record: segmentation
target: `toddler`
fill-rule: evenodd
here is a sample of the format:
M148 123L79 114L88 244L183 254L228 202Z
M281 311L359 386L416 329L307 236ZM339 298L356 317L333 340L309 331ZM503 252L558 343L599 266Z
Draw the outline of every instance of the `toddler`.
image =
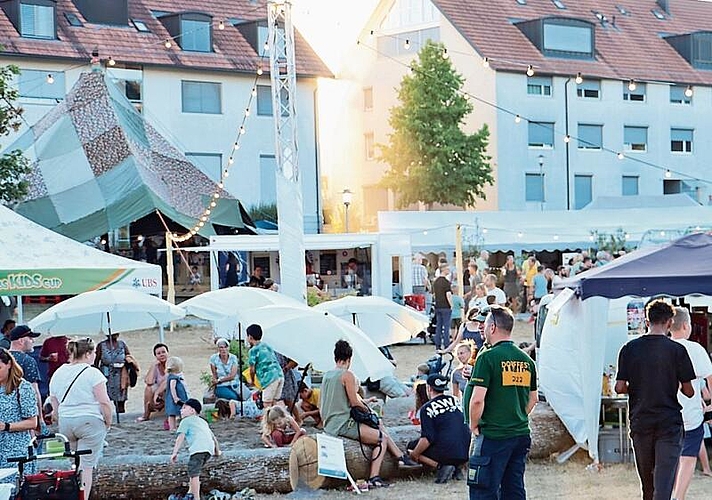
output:
M262 422L262 434L261 438L266 447L270 447L274 448L291 446L295 441L306 434L305 430L299 427L294 419L288 415L284 407L277 405L265 410Z
M183 376L183 363L180 357L169 357L166 363L166 367L167 379L165 397L165 412L168 419L170 432L177 430L177 417L181 415L181 406L188 398Z

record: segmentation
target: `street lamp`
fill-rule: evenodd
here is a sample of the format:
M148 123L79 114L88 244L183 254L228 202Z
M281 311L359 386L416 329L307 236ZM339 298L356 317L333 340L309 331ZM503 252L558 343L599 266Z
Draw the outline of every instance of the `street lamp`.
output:
M540 154L538 157L539 170L541 186L541 194L540 198L541 202L541 211L545 210L544 209L545 195L545 184L543 172L544 156Z
M342 202L345 208L345 232L348 233L349 231L349 217L348 213L349 207L352 201L353 193L347 188L342 191Z

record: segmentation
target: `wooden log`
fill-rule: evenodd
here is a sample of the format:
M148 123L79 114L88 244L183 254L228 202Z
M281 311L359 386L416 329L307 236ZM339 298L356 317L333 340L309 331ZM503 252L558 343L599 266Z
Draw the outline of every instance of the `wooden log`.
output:
M279 492L284 493L292 491L292 482L299 483L300 473L311 479L301 481L311 487L323 487L344 486L344 481L331 481L313 473L315 463L311 465L312 472L308 474L302 471L298 457L292 458L291 469L299 471L290 478L290 448L271 449L244 449L227 451L220 457L209 460L201 479L203 490L217 489L222 491L233 492L249 487L263 493ZM168 455L134 455L124 456L104 457L95 473L93 495L94 499L138 500L164 498L172 492L186 492L188 481L186 465L187 460L183 454L180 464L170 465ZM557 416L546 403L539 403L530 417L532 436L531 458L548 458L551 454L568 449L574 442ZM347 468L355 479L363 479L369 476L369 462L364 457L358 442L344 439ZM408 441L419 438L420 432L419 427L408 425L391 427L388 432L403 451ZM406 471L399 469L395 458L388 453L381 469L381 476L386 479L424 473L427 469ZM304 470L310 469L306 465L314 459L307 453L301 464ZM371 447L364 446L364 451L370 456ZM316 453L314 443L312 454Z
M172 493L186 491L188 484L186 456L182 454L180 464L169 464L169 455L139 456L134 455L103 458L95 474L92 499L153 500L166 497ZM290 448L271 449L244 449L223 452L223 456L209 460L201 477L201 486L204 492L213 489L229 492L234 492L250 487L262 493L280 492L285 493L292 491L290 479ZM368 478L368 461L364 458L357 442L345 439L345 450L348 468L354 478ZM392 428L388 431L403 451L408 441L419 438L420 432L418 427L410 425ZM422 473L419 469L406 471L398 468L396 459L387 454L380 472L383 478L403 477ZM343 481L331 483L322 480L322 486L346 485ZM364 451L370 456L370 447L364 445Z

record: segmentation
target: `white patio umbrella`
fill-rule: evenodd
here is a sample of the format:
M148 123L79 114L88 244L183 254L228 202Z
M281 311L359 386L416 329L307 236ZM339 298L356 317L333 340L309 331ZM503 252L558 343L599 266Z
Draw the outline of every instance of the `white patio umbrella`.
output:
M150 328L183 318L186 314L183 310L160 298L133 290L116 290L108 289L83 293L53 306L31 320L28 324L33 331L46 332L53 336L77 334L92 334L127 331Z
M378 348L363 332L353 325L325 311L321 311L311 308L280 306L266 306L244 312L243 319L245 325L258 324L262 327L264 334L263 340L275 350L303 365L311 363L314 368L320 371L330 371L335 365L333 352L336 341L342 339L348 341L353 349L351 369L360 380L370 378L375 381L394 373L394 367L383 355Z
M293 307L307 307L306 305L292 298L280 293L255 287L230 287L202 293L178 305L188 314L212 321L219 321L233 318L235 322L240 322L242 313L255 308L270 305L283 305Z
M313 308L329 312L333 315L352 323L360 329L378 346L386 346L410 340L428 326L429 320L426 316L412 308L400 305L386 298L374 296L347 296L339 299L318 304Z

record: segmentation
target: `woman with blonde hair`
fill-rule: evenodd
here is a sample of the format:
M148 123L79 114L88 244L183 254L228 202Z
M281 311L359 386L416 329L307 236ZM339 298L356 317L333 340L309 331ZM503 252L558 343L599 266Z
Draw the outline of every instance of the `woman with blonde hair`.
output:
M101 454L104 441L112 422L112 404L107 392L107 380L100 370L93 366L96 355L94 341L90 338L69 340L67 347L70 355L70 362L58 368L51 379L49 388L54 420L58 420L58 431L67 437L73 450L91 450L92 454L80 456L80 466L86 499L90 498L93 475L93 470L97 465Z
M6 349L0 347L0 468L16 468L17 464L7 462L7 458L25 456L31 441L30 429L34 429L37 424L37 403L34 389L30 383L23 379L23 371L10 352ZM31 462L25 465L25 471L32 474L36 468L36 462ZM3 483L14 483L16 478L14 474L0 480Z

